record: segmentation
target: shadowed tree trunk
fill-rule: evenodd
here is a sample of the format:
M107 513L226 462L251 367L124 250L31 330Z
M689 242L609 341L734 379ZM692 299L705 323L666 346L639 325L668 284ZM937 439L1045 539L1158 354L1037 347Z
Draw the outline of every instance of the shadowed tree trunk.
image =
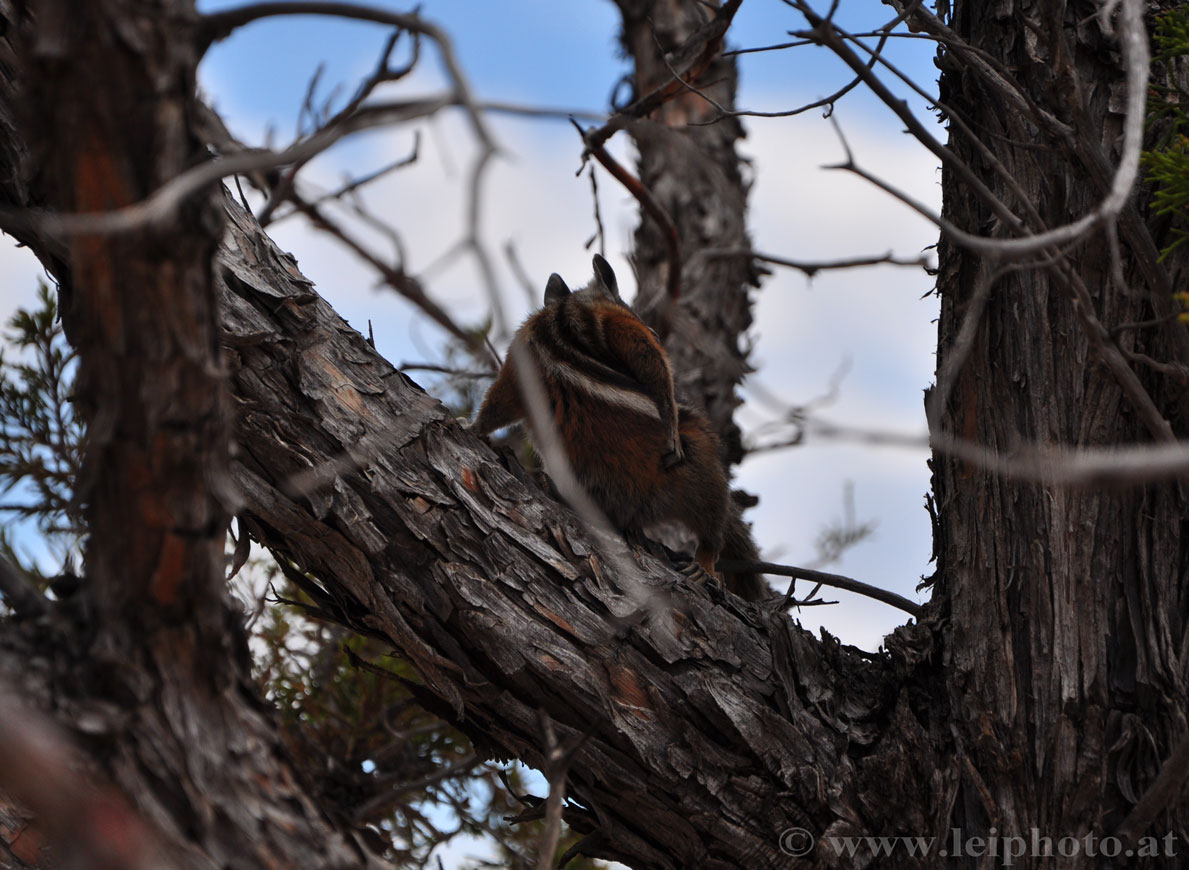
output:
M568 822L588 836L582 850L645 868L787 867L809 833L820 840L802 866L913 866L835 852L825 835L1025 835L1031 825L1052 838L1113 831L1185 732L1182 500L1171 482L1132 493L1074 491L1010 482L947 458L935 459L939 560L934 601L921 625L899 629L874 656L801 632L785 615L696 587L648 555L618 560L509 461L498 456L345 325L243 211L210 194L190 201L175 222L132 236L63 238L20 232L62 281L72 338L80 345L93 444L84 486L91 524L84 609L57 606L41 620L6 621L0 631L0 675L77 736L91 759L153 826L178 866L357 866L369 860L305 799L264 712L245 687L240 628L227 618L218 554L231 506L254 536L304 571L318 607L344 624L389 643L419 669L421 699L457 723L481 752L542 765L542 711L563 740L587 734L570 772ZM194 131L192 8L182 0L102 0L81 11L61 0L14 6L0 0L5 26L0 84L0 190L7 205L65 210L103 208L135 200L204 155ZM1073 445L1142 440L1155 428L1134 387L1122 387L1059 270L1010 273L995 288L942 418L945 429L1005 450L1019 438ZM1048 222L1062 222L1102 196L1115 155L1117 59L1083 4L1006 12L955 7L955 28L1010 63L1032 100L1050 105L1076 75L1086 106L1071 119L1081 137L1045 143L950 58L945 95L981 126L1030 147L1001 148ZM643 178L680 216L682 250L742 244L744 192L730 154L737 131L730 121L719 132L642 134ZM1101 243L1075 250L1064 276L1085 281L1096 316L1109 325L1147 319L1171 305L1139 216L1121 219L1129 289L1111 285ZM728 324L716 349L740 361L704 390L721 426L742 366L734 330L747 325L744 273L724 260L717 290L690 267L683 300ZM948 360L981 268L969 253L942 249L940 362ZM1164 360L1184 360L1184 333L1163 326L1126 332L1119 342ZM699 5L690 1L650 10L663 46L681 39ZM990 223L954 178L946 175L946 215L969 231ZM624 26L645 89L662 74L647 54L640 7L631 6ZM1179 433L1181 393L1140 369L1156 407ZM643 226L638 260L647 283L661 259ZM1176 803L1152 830L1184 835L1184 807ZM663 149L703 150L683 179ZM720 197L682 200L717 172ZM939 842L923 866L953 866ZM707 212L686 226L692 202Z
M60 281L62 321L80 359L75 406L87 425L85 461L76 489L90 535L85 555L85 584L74 601L5 638L0 673L27 696L52 705L62 722L78 730L106 776L129 796L148 825L149 836L120 856L119 866L367 866L370 858L348 838L335 831L298 785L268 714L254 697L243 630L228 603L223 555L230 508L238 501L229 464L233 420L221 352L212 263L224 222L221 198L210 192L188 200L173 220L130 234L52 239L29 233L28 239ZM190 3L49 0L30 4L0 4L4 22L3 101L6 199L63 212L105 211L138 201L207 155L195 135L196 16ZM100 866L101 858L84 853L82 866Z
M752 322L748 289L760 280L748 257L706 258L702 252L711 248L750 249L745 220L748 185L744 182L735 143L744 136L742 126L733 116L720 119L720 109L692 91L684 91L629 128L639 150L639 178L674 223L678 234L681 273L679 304L664 343L676 371L679 390L703 405L723 441L724 460L733 465L744 457L740 431L732 416L740 402L735 390L750 369L740 342ZM705 5L671 0L616 0L623 16L622 45L635 63L634 95L645 95L675 80L672 62L660 52L676 52L712 15ZM669 310L666 297L670 268L664 233L655 221L644 215L637 230L633 256L641 291L635 305L654 326L663 325ZM734 107L737 76L735 60L715 56L695 80L696 89L722 107Z
M1177 480L1118 492L1005 481L958 460L938 457L933 464L938 514L934 595L947 659L947 698L960 753L971 761L951 822L969 834L1037 829L1052 837L1112 834L1185 734L1189 645L1185 492ZM1183 274L1184 252L1160 265L1142 213L1142 192L1119 219L1124 287L1112 278L1108 239L1100 227L1053 267L1011 271L996 279L944 413L945 430L1008 453L1020 444L1079 447L1151 442L1189 433L1184 383L1132 359L1121 377L1111 365L1112 348L1162 361L1188 361L1185 325L1166 318L1176 310L1169 273ZM1013 72L1023 94L1070 126L1064 137L1005 106L1002 96L950 58L943 65L942 98L981 130L1032 202L1022 203L961 134L952 136L952 147L1018 214L1036 208L1028 229L1059 226L1092 211L1106 195L1120 154L1125 104L1116 36L1105 34L1095 2L1015 4L1005 16L997 6L956 4L952 29ZM956 338L983 280L997 265L943 241L941 249L939 372L956 351ZM951 172L945 175L945 216L960 228L977 232L995 224L994 218ZM1186 850L1185 805L1176 800L1158 828L1175 832ZM1159 317L1164 322L1108 335L1106 330Z

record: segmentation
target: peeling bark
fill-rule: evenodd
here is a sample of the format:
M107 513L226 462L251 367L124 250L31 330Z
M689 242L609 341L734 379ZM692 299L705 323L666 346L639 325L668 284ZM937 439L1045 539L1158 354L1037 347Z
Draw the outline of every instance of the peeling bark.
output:
M860 796L872 788L910 790L898 807L921 812L915 796L921 770L911 748L929 744L909 696L929 685L916 671L931 650L927 631L908 628L874 661L833 643L821 646L787 619L733 598L710 597L655 559L643 558L638 580L619 576L575 519L448 416L441 406L383 360L294 274L284 254L264 245L254 224L233 208L230 245L221 252L225 318L240 414L236 478L246 498L253 533L319 579L325 592L318 604L357 630L391 641L420 670L430 694L449 705L444 712L486 752L543 764L538 709L551 716L561 741L591 731L570 772L572 795L590 811L569 810L568 823L599 838L587 844L590 853L627 861L634 867L778 867L789 859L779 849L779 833L793 826L822 831L842 809L857 829L869 829ZM653 608L637 614L631 589L639 581L654 592ZM843 684L856 690L843 702L836 689Z

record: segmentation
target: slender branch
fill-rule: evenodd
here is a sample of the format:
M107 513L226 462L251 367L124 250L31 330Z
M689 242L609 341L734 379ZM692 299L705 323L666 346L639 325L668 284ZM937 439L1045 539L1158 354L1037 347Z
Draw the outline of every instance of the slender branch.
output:
M804 431L826 438L878 446L928 450L956 457L988 472L1011 478L1052 485L1130 487L1182 477L1189 477L1189 441L1140 445L1067 449L1022 445L1008 455L992 447L938 432L918 434L840 426L818 421L800 421ZM800 431L795 440L784 444L768 444L749 449L749 453L758 453L802 443L804 434Z
M845 38L871 54L869 65L877 60L891 73L936 109L942 111L952 127L964 134L969 142L1016 196L1016 201L1035 230L1040 231L1047 228L1032 199L1032 194L1026 191L1015 174L1008 170L998 156L971 127L961 113L953 106L942 101L919 85L913 78L902 71L881 54L882 43L874 50L870 49L853 34L844 34ZM906 16L910 10L906 9L900 17ZM914 6L919 5L919 0L915 0Z
M900 595L858 580L832 573L762 561L726 559L717 562L717 569L728 572L747 571L801 579L866 596L900 609L919 619L923 612L923 607Z
M535 306L538 301L538 291L519 258L513 240L508 240L503 249L509 266L524 291L526 299L530 307ZM593 167L591 171L593 178Z
M377 271L388 285L423 311L436 323L453 336L468 346L481 358L486 355L486 347L475 334L461 328L439 304L428 296L418 281L407 275L400 269L389 265L366 248L316 206L307 203L294 193L289 197L295 208L307 215L314 224L337 238ZM498 359L493 361L498 365Z
M800 39L794 41L762 46L724 51L720 56L725 58L751 54L779 51L811 45L815 46L821 44L815 39ZM938 41L936 37L927 33L904 32L890 32L887 25L868 31L849 34L854 39L871 38L885 36L898 39ZM919 5L919 0L910 0L910 12L915 10L911 8ZM909 17L909 12L897 17L896 22Z
M247 24L269 17L293 15L321 15L371 21L429 37L438 45L443 65L455 91L447 101L422 101L405 105L404 111L415 111L418 117L455 102L463 107L480 148L471 172L467 238L462 243L473 252L488 292L497 333L506 333L507 325L494 268L480 240L481 201L479 197L484 174L497 147L445 30L413 13L398 13L359 4L338 2L273 2L257 3L203 16L200 43L202 50ZM227 158L220 168L206 163L202 172L182 174L145 201L114 212L95 215L51 216L33 217L25 213L0 210L0 229L33 229L34 223L42 232L112 234L138 228L172 215L187 196L228 174L256 170L284 164L305 162L357 127L363 118L374 118L380 109L366 107L286 151L284 160L272 155L238 155Z
M544 828L540 836L537 851L537 870L553 870L554 860L560 840L563 802L565 794L566 775L574 753L567 753L558 742L552 720L542 708L538 715L545 741L543 756L545 760L545 774L550 788L544 806Z
M397 367L401 372L416 371L422 371L445 374L452 376L475 379L491 378L491 371L473 371L429 363L420 363L402 362Z
M848 83L829 95L791 110L773 112L743 111L728 111L694 88L690 85L686 85L717 107L721 113L719 117L695 125L701 126L719 121L724 117L788 117L798 115L822 106L828 106L827 114L831 113L836 102L864 81L862 76L855 76ZM889 38L893 36L916 36L916 34L895 34L891 31L906 18L911 10L920 4L921 0L912 0L909 6L881 28L869 34L852 34L848 37L856 41L861 37L877 36L879 40L875 50L863 48L872 54L867 64L868 70L872 69L877 61L888 63L881 55ZM723 57L771 49L753 49L734 52L724 52ZM795 45L818 44L815 40L809 39L794 43L786 44L782 47L794 47Z
M389 38L371 75L361 84L356 93L343 108L320 127L333 127L342 123L355 114L367 98L381 83L394 81L407 75L416 63L420 54L420 39L414 34L412 57L407 65L394 71L389 64L392 52L402 31L399 27ZM269 195L268 199L257 215L257 219L261 226L267 226L276 207L287 198L295 183L297 174L309 162L308 158L296 162L288 168ZM311 81L310 100L315 86Z
M590 182L593 213L596 229L595 233L588 245L597 239L599 255L606 255L606 235L599 202L597 174L592 166L588 174Z
M683 91L684 84L696 81L719 53L722 40L743 0L729 0L716 10L715 16L693 32L679 48L671 52L673 59L671 67L677 74L676 79L671 79L615 114L601 127L584 134L588 148L603 144L616 132L627 127L635 120L645 117Z
M739 247L741 248L709 248L701 250L694 255L710 259L741 257L799 270L812 278L818 271L836 270L886 264L888 265L914 267L928 269L932 266L930 259L924 255L911 259L897 258L890 252L882 256L859 257L832 261L798 261L774 255L766 254Z
M828 48L853 70L873 92L905 125L911 135L957 174L1008 226L1019 227L1020 220L986 185L974 172L949 149L938 140L912 112L905 101L897 98L874 72L848 45L842 32L828 20L822 18L805 3L798 0L796 5L813 27L812 31L793 35L818 39L822 45Z
M596 159L640 204L643 209L656 223L664 238L669 264L669 273L667 277L666 292L671 305L679 299L681 291L681 262L678 230L669 214L643 183L629 172L610 155L602 145L589 136L575 121L574 126L582 136L588 153Z
M1123 392L1157 441L1172 442L1176 440L1170 425L1157 408L1120 349L1097 317L1087 289L1079 276L1058 260L1061 251L1055 249L1057 236L1049 232L1023 239L989 239L968 234L933 213L924 205L856 165L843 136L846 162L829 168L846 170L859 175L903 202L936 224L957 243L991 256L1003 256L1007 250L998 246L1002 243L1030 242L1012 250L1018 256L1038 250L1029 240L1044 238L1048 241L1042 248L1050 252L1050 265L1070 290L1074 307L1085 328L1089 341L1105 364L1112 371Z
M264 170L312 158L351 133L422 117L437 111L447 103L437 100L423 100L383 106L361 112L339 126L322 130L307 139L280 152L251 150L213 159L189 169L165 183L143 200L112 211L71 214L42 212L30 209L0 208L0 229L30 231L62 236L77 235L111 236L138 230L173 218L183 203L191 196L227 176Z
M1149 73L1149 54L1145 29L1143 25L1141 0L1120 0L1120 39L1127 75L1127 101L1122 154L1108 194L1095 209L1077 221L1052 229L1016 238L988 239L957 228L899 194L895 194L939 226L958 245L995 257L1018 257L1078 239L1095 226L1118 215L1126 205L1137 177L1142 143L1145 97ZM796 4L814 27L810 33L794 35L818 38L854 70L905 123L912 135L957 172L1010 227L1021 229L1020 221L985 185L969 168L931 135L908 109L906 104L895 97L846 44L837 28L825 21L801 1ZM857 171L848 155L848 163L837 167ZM875 181L868 173L858 172L862 177Z

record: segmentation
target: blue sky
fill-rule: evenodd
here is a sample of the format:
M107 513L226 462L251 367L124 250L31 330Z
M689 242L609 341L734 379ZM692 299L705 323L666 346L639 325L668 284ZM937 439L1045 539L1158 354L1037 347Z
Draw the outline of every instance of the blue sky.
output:
M778 269L757 293L757 323L751 335L756 380L794 404L821 395L840 366L850 365L838 402L821 412L834 423L923 432L922 390L932 381L936 302L926 296L933 282L920 272L884 267L807 278ZM875 535L829 568L916 597L913 586L929 569L929 522L922 503L929 482L923 452L880 450L812 439L802 447L749 459L739 470L738 483L761 497L750 517L766 554L800 565L813 561L815 540L823 525L841 515L843 483L852 482L858 517L877 522ZM752 160L751 229L758 250L794 258L813 259L887 253L913 257L937 239L930 224L855 177L819 169L843 157L836 133L818 110L793 118L744 120L749 134L739 149ZM452 34L459 60L481 98L578 109L605 110L613 86L628 69L617 48L617 12L611 2L425 0L421 12ZM593 230L588 181L574 178L581 149L566 122L494 118L491 124L503 150L487 182L483 224L514 324L530 306L499 253L505 242L513 241L537 287L552 270L580 284L589 272L589 252L581 247ZM346 96L372 67L388 32L384 27L318 17L286 17L256 22L213 48L200 71L201 87L241 138L259 143L270 128L278 145L290 140L310 75L324 63L322 96L338 85ZM392 221L403 237L409 271L419 275L459 238L465 196L465 168L474 148L456 111L416 125L423 133L420 161L367 193L368 207ZM276 225L274 233L347 320L361 329L372 319L380 350L393 361L434 360L440 353L442 333L402 301L376 290L369 271L294 219ZM902 133L902 123L860 86L839 103L835 115L861 164L936 206L940 193L936 160ZM762 111L782 110L824 96L850 79L847 70L820 48L742 55L739 106ZM313 162L304 177L326 188L408 152L413 128L363 135ZM844 640L872 649L904 616L876 602L830 592L842 605L804 611L805 626L824 625ZM735 49L778 43L805 23L781 0L745 0L729 39ZM463 257L429 272L425 286L462 321L480 319L486 306L473 263ZM629 295L634 281L624 258L637 220L634 204L604 175L599 191L612 261ZM0 245L0 318L32 300L37 264L6 242ZM929 42L904 38L889 45L889 57L929 90L936 79ZM439 91L445 83L435 53L427 46L417 71L390 92L404 96ZM868 30L890 16L882 4L842 3L837 18L853 31ZM739 415L747 430L769 417L751 400ZM621 133L612 148L630 162L632 147ZM921 102L897 86L921 118L932 118ZM237 4L212 1L198 4L204 12ZM387 251L385 238L371 234L376 249ZM403 12L405 4L379 3Z

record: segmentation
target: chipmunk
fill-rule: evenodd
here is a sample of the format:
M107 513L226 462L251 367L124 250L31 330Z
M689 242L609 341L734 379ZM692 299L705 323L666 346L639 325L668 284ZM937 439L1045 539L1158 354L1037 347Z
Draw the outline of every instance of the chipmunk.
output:
M627 532L641 533L646 526L672 519L686 526L696 538L695 564L717 581L717 558L757 559L756 546L729 493L727 474L720 459L719 441L704 413L677 403L670 362L655 333L620 298L614 272L603 256L594 255L594 279L584 288L573 293L556 272L547 280L543 308L529 317L516 332L512 346L536 361L559 437L575 476L614 525ZM527 417L512 349L482 403L472 428L485 435ZM765 581L751 573L725 576L726 588L752 601L769 593Z

